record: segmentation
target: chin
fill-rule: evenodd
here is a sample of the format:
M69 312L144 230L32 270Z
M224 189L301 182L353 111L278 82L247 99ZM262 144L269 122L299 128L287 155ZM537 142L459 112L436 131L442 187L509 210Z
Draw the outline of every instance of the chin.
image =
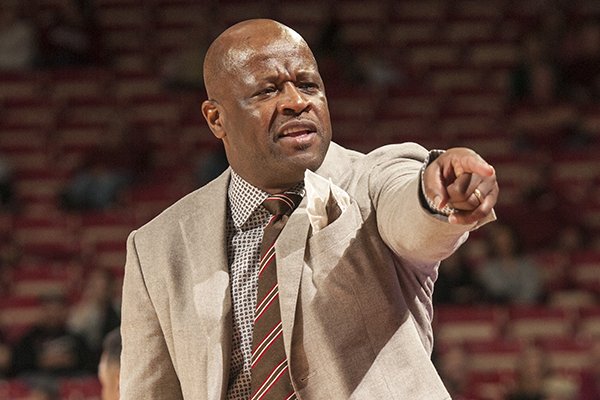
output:
M323 162L324 158L324 154L316 154L312 153L310 154L304 154L300 156L295 160L294 159L294 164L300 168L297 169L301 170L303 175L306 169L313 171L319 168Z

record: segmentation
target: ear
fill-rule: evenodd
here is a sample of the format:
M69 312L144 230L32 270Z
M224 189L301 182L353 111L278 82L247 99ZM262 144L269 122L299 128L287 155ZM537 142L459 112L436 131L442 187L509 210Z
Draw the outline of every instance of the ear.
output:
M213 134L219 139L222 139L227 135L223 127L220 109L217 102L213 100L206 100L202 103L201 110L203 115L206 121Z

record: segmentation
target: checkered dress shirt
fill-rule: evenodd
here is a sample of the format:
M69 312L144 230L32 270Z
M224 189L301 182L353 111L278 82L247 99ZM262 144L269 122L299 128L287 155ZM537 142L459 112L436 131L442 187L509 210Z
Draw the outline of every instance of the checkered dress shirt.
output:
M229 385L227 395L227 400L247 400L251 390L251 368L253 324L257 298L259 254L264 229L271 215L261 204L267 198L269 194L251 185L233 171L228 190L229 211L226 228L228 249L228 259L230 274L230 282L233 310L233 330ZM304 183L303 182L289 190L304 196Z

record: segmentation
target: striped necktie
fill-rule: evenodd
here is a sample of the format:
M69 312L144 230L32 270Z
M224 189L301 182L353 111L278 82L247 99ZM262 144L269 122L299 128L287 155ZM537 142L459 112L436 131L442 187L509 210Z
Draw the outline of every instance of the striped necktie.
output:
M251 393L250 400L269 399L284 400L296 398L289 374L287 359L285 355L279 301L275 255L275 242L287 221L289 216L301 201L302 196L292 193L284 193L269 196L262 205L273 215L265 228L261 246L259 270L257 304L255 312L252 352L252 366Z

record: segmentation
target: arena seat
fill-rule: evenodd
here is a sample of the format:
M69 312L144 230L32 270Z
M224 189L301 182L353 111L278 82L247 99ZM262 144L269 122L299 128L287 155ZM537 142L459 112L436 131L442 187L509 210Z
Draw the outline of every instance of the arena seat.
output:
M573 320L567 310L556 308L554 309L542 306L512 306L509 311L509 321L507 327L507 332L509 337L520 340L532 341L542 339L550 339L569 336L573 334Z
M600 337L600 306L596 304L591 306L582 308L579 315L579 320L577 328L577 333L583 337L588 338Z
M600 251L583 251L574 253L572 257L572 277L576 285L581 288L586 288L596 293L600 293Z
M475 372L477 373L484 372L513 373L516 371L518 357L523 349L523 344L515 340L507 340L500 338L499 339L489 340L481 342L468 343L466 349L469 355L469 373Z
M503 310L499 308L481 307L438 306L434 315L434 322L437 342L445 344L452 343L462 343L486 341L494 340L499 337L505 318Z

